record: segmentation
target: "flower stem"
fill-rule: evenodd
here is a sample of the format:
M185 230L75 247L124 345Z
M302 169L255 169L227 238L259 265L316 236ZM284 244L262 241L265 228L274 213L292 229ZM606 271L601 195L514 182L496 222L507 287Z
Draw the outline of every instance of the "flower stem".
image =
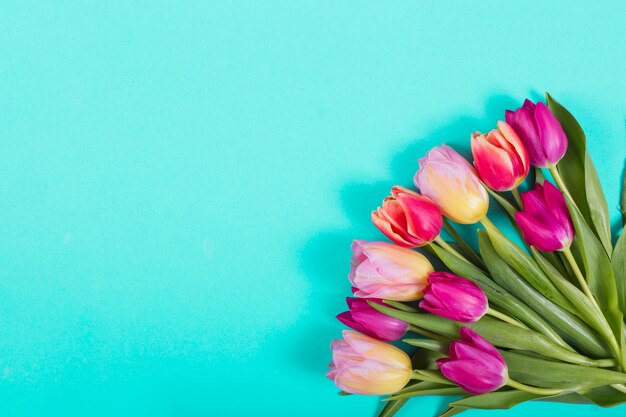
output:
M517 204L519 209L523 209L523 205L520 192L518 188L515 188L511 190L511 192Z
M469 262L466 258L457 251L443 239L439 236L435 239L435 242L441 246L442 248L461 259L467 262Z
M440 335L430 331L423 329L411 324L410 323L407 330L411 332L434 340L441 341L446 341L448 340L444 337Z
M438 372L430 370L414 370L411 374L411 379L414 379L439 383L449 385L454 385L454 383L444 377Z
M397 309L402 311L412 313L416 313L418 310L407 305L403 303L391 300L384 299L383 301L384 303Z
M548 388L542 388L530 386L520 383L511 379L508 380L507 385L518 390L526 392L543 396L552 396L560 394L570 390L555 388L550 389Z
M582 290L592 303L599 309L599 307L596 302L588 286L585 278L577 264L574 258L570 248L569 247L562 250L574 273L577 278Z
M510 324L526 329L530 329L527 326L505 314L492 309L493 308L488 308L487 313L485 313L489 315L499 319Z
M556 166L551 166L549 170L562 192L567 195L568 198L573 202L574 202L574 200L569 192L569 191L562 178Z

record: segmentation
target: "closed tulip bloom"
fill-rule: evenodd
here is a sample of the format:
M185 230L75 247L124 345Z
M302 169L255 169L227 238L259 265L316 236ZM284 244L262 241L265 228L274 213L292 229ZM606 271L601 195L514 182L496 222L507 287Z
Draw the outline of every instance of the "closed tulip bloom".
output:
M453 320L466 323L478 321L487 311L489 307L487 297L480 287L471 281L453 274L444 272L435 272L430 274L428 279L429 284L424 291L424 297L420 304L421 308L439 316Z
M391 191L391 196L385 198L382 206L372 213L372 221L386 236L397 244L406 247L420 247L432 241L440 234L442 226L442 216L437 207L430 199L415 192L400 186L394 186Z
M408 323L403 321L386 315L380 312L368 304L368 301L375 302L379 304L385 305L382 300L376 299L365 299L353 298L347 297L346 301L350 310L337 315L339 321L355 330L377 339L393 341L401 339L405 334L408 328Z
M371 395L383 395L395 393L404 387L409 381L412 370L411 360L403 351L389 344L352 331L342 331L343 339L332 340L331 347L333 358L326 376L332 380L339 389L349 393Z
M518 187L528 174L530 167L529 156L522 142L514 130L507 123L499 121L495 129L486 134L476 132L472 135L471 144L475 167L479 176L488 187L497 191L509 191Z
M523 142L529 154L531 165L542 168L549 168L559 162L566 152L568 144L567 138L560 123L547 106L541 102L534 103L526 99L521 107L514 111L506 110L506 122L512 126Z
M536 184L533 190L522 193L523 211L515 214L515 219L522 233L523 240L528 244L542 251L551 252L569 248L574 238L574 230L571 217L563 195L551 182L545 181L543 186Z
M466 327L462 327L460 331L461 340L451 341L449 349L449 358L437 360L437 364L444 376L458 385L466 391L472 394L477 395L494 391L505 385L509 380L507 366L503 357L497 349L478 334Z
M434 148L424 157L419 160L419 169L414 178L415 185L419 188L420 192L434 201L444 215L457 223L466 224L476 223L486 215L489 204L488 194L470 163L450 147L444 145Z
M371 242L355 240L352 245L352 251L351 270L348 277L353 286L357 288L355 296L361 298L374 298L401 301L415 301L422 297L424 288L427 284L428 275L433 272L433 268L429 261L421 253L386 242Z

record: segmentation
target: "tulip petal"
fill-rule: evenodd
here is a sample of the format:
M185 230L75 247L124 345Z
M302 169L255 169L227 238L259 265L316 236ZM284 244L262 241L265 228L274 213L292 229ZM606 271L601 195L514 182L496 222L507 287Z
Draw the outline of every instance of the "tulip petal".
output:
M540 102L535 105L534 116L541 138L541 142L547 159L550 165L554 165L563 157L566 152L568 143L567 138L559 122L549 109L544 103Z

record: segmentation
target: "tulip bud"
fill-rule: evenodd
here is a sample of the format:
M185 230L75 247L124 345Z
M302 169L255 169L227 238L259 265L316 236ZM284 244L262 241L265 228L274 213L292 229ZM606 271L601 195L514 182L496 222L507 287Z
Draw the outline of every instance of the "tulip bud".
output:
M403 321L386 315L380 312L368 304L368 301L385 305L380 299L365 299L353 298L347 297L346 301L350 310L337 315L339 321L355 330L378 339L392 341L402 339L408 328L408 323Z
M479 176L488 187L497 191L509 191L518 187L528 174L530 167L528 154L523 144L517 134L506 122L498 121L497 128L484 135L477 131L472 135L471 144L475 167Z
M429 284L424 291L424 298L420 303L421 308L437 315L456 321L468 323L478 321L488 310L488 301L486 296L480 287L471 281L453 274L444 272L435 272L430 274L428 280Z
M512 126L519 136L527 149L530 159L531 165L542 168L548 168L555 165L559 162L566 152L568 144L567 138L560 123L545 104L541 102L534 104L529 99L525 99L523 106L514 111L506 110L506 122Z
M471 394L478 395L494 391L505 385L509 380L507 367L504 359L497 349L478 334L466 327L462 327L460 331L461 340L451 341L449 349L449 358L437 360L437 364L444 376Z
M394 186L391 191L391 196L385 198L382 206L372 213L372 221L386 236L400 246L409 247L420 247L432 241L440 234L442 226L442 216L437 207L430 199L410 190L400 186Z
M386 242L370 242L355 240L352 245L352 251L351 270L348 277L353 286L357 288L355 296L361 298L374 298L401 301L414 301L420 299L423 294L423 290L427 283L428 274L434 271L429 261L421 253Z
M404 387L409 381L412 370L411 360L405 352L389 344L352 331L342 331L343 339L332 340L331 347L333 358L328 370L327 377L332 380L339 389L349 393L371 395L383 395L395 393Z
M421 194L426 196L433 200L445 216L458 223L465 224L474 224L486 215L489 204L489 200L487 192L477 176L473 167L460 155L450 147L443 145L434 148L424 157L419 160L420 167L414 178L415 185L419 188Z
M574 238L574 230L571 217L563 195L551 182L545 181L543 186L536 184L532 191L522 192L523 211L515 213L515 219L522 233L523 240L529 245L533 246L542 251L551 252L569 248Z

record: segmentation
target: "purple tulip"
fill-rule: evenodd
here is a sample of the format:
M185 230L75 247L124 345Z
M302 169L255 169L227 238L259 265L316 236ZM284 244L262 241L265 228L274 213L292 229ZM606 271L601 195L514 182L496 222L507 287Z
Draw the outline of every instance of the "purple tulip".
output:
M533 190L522 193L523 211L515 214L515 218L521 230L523 239L526 243L542 251L551 252L566 249L571 245L574 235L574 230L571 217L563 195L551 182L545 181L543 186L536 184Z
M424 291L424 298L419 304L421 308L439 316L464 323L474 322L480 319L488 310L488 300L482 289L473 282L450 273L442 272L434 272L429 275L428 280L429 284Z
M508 370L504 359L497 349L478 334L466 327L462 327L460 331L461 340L451 341L449 349L449 358L437 360L437 364L444 376L458 385L466 391L472 394L478 395L497 390L508 382Z
M512 126L524 143L530 157L531 165L536 167L547 168L555 165L563 157L566 152L568 144L567 138L559 122L546 105L541 102L534 104L529 99L525 99L523 106L514 111L506 110L506 122Z
M402 339L408 328L408 323L403 321L386 315L378 311L368 304L368 300L383 305L385 305L380 299L371 299L353 298L347 297L346 301L350 310L337 315L337 319L353 329L369 336L382 340L392 341Z

